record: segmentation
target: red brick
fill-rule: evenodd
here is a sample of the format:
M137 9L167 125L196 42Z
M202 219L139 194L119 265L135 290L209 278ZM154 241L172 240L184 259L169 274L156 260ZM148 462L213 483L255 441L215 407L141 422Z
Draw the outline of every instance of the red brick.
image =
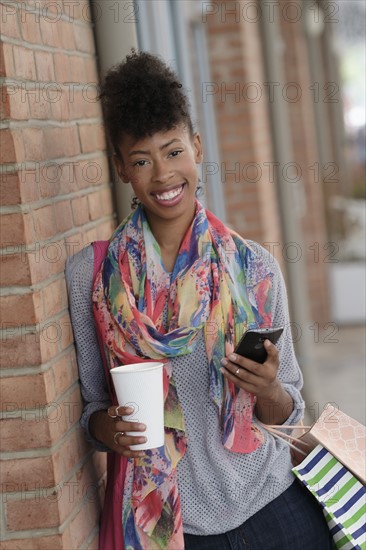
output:
M18 23L18 15L16 7L13 3L7 3L5 4L0 4L0 19L2 24L1 29L1 33L10 38L19 39L20 35Z
M0 550L51 550L58 550L71 549L72 546L68 532L61 535L56 535L45 537L34 537L23 539L13 539L0 542Z
M89 215L88 200L86 196L82 196L72 200L71 203L73 219L75 225L78 226L86 224L89 220Z
M2 490L7 493L32 490L38 487L49 487L57 484L54 474L53 461L51 456L45 456L41 457L3 460L0 464L0 468L2 473Z
M101 190L101 197L102 211L104 215L108 215L113 213L113 209L112 192L110 188L109 187Z
M59 21L51 21L50 18L44 17L40 17L40 26L43 44L49 46L59 48L61 47L61 39L59 31Z
M70 96L71 92L68 86L61 88L60 86L60 91L57 96L57 100L51 102L50 105L52 112L52 116L55 120L66 121L70 119L76 117L70 116Z
M46 145L45 151L46 149L47 158L50 159L67 156L74 156L80 153L80 148L77 129L75 126L60 128L48 128L44 129Z
M2 319L7 322L12 324L12 326L30 325L40 322L42 314L41 309L41 299L39 291L34 293L30 293L17 295L0 296L0 300L2 315Z
M67 231L73 227L73 222L71 209L71 205L69 200L65 201L61 201L54 204L54 208L56 225L57 232L63 233Z
M25 147L25 152L27 161L35 161L46 160L46 142L43 129L41 128L23 128L22 135Z
M92 17L90 4L88 0L79 0L78 4L76 5L74 10L72 14L75 19L79 19L83 21L85 23L92 23Z
M73 348L69 353L63 356L52 364L52 371L54 379L54 386L56 394L61 394L65 392L78 378L78 368L76 358L75 351Z
M88 195L89 210L90 214L90 219L93 220L100 218L103 214L103 206L101 202L100 192L96 192Z
M37 75L38 81L44 82L51 81L55 81L55 74L53 62L53 57L52 53L48 52L40 51L34 51L36 65Z
M2 246L15 246L26 242L24 222L24 218L22 214L18 213L12 214L2 214L0 221L0 230L1 240Z
M55 77L58 82L62 83L69 82L71 78L70 73L69 63L70 57L62 53L53 53L54 61Z
M54 404L47 409L49 421L49 425L52 441L55 442L59 441L73 425L77 425L79 421L82 411L82 404L79 387L77 387L73 392L64 397L62 403L58 404Z
M34 411L26 411L22 413L23 418L6 419L0 420L0 430L1 436L0 447L2 451L6 452L27 450L45 447L49 447L52 443L50 432L50 425L47 421L47 414L51 417L54 413L56 419L57 409L50 409L44 410L39 407Z
M50 197L58 195L63 195L77 190L77 186L74 175L74 163L71 161L57 162L59 161L50 161L40 172L40 189L42 197Z
M96 229L96 237L92 237L94 238L89 240L91 242L96 239L103 239L108 240L114 231L116 227L116 223L114 219L112 218L111 218L107 220L99 223Z
M96 228L92 228L88 230L87 229L85 238L86 242L85 245L89 244L100 238L99 234Z
M17 162L20 163L24 162L26 159L23 138L22 134L20 130L14 130L16 129L12 130L12 135L14 143L16 158Z
M8 92L8 87L4 85L1 85L0 88L1 99L0 106L0 118L1 120L5 120L9 118L10 116L10 98Z
M90 524L87 507L88 502L85 502L83 506L73 519L70 524L70 534L75 548L81 548L82 543L86 540L94 526L93 524Z
M95 54L95 43L91 25L80 25L74 24L73 29L74 27L74 32L76 47L76 49L82 52Z
M1 177L0 194L0 203L3 205L11 205L20 204L21 200L20 193L20 181L18 173L3 173Z
M31 92L27 94L28 98L29 112L29 118L31 118L47 120L51 118L51 104L48 100L45 92L42 93L42 90L38 89L36 94Z
M111 180L110 175L108 160L108 156L104 155L102 157L98 157L95 161L98 167L99 168L95 167L95 176L93 176L92 180L93 180L95 184L109 184ZM100 174L100 179L93 179Z
M49 491L43 490L42 494L38 498L35 494L31 499L11 500L7 503L7 528L11 531L18 531L30 529L35 529L57 527L61 524L57 500L60 496L60 491L55 490L54 494L51 488Z
M15 68L16 73L18 78L23 78L27 80L36 80L36 75L35 64L32 50L25 48L21 46L14 45L13 48Z
M26 409L34 408L38 406L44 406L53 401L55 397L52 372L49 370L44 373L39 373L35 375L23 376L14 376L1 379L2 396L1 403L3 407L4 400L19 404L19 408Z
M97 91L94 84L84 84L81 90L73 89L74 94L69 93L69 98L70 118L74 119L83 118L101 118L102 114L100 105L96 98Z
M104 150L106 147L104 128L99 124L84 124L79 126L79 132L82 150L82 152L86 153L93 152L100 150Z
M98 83L99 79L96 61L95 58L91 57L85 59L85 64L86 82L91 83Z
M0 76L6 76L5 64L4 53L4 46L3 42L0 42Z
M93 465L93 469L95 470L97 478L100 479L106 474L107 458L106 454L102 453L94 453L91 458Z
M35 329L31 332L32 329L23 327L19 336L14 336L16 328L8 323L2 323L2 329L8 329L7 336L3 335L0 348L1 367L6 368L20 367L37 366L41 364L42 360L46 360L46 357L43 357L44 353L42 348L44 347L39 334Z
M20 89L24 84L7 85L6 90L8 94L9 108L9 118L16 120L26 120L29 118L28 95L28 91L25 89Z
M1 65L0 74L3 76L12 77L16 77L16 74L13 53L13 45L5 43L0 43L1 61Z
M20 16L22 37L25 42L29 42L33 44L42 44L42 41L40 29L40 19L44 17L41 14L38 19L35 13L28 12L24 9Z
M87 549L88 550L99 550L99 533L96 533L96 534L90 543Z
M91 159L86 161L79 161L75 166L75 179L77 183L79 189L83 189L95 185L99 185L104 182L105 175L109 176L108 167L106 163L103 158L98 157L98 158Z
M81 232L68 237L65 237L64 240L67 253L67 257L69 257L75 254L81 250L85 245L85 233Z
M42 289L41 294L42 294L43 310L43 318L46 319L49 317L52 317L58 314L62 311L67 308L67 293L65 279L63 278L55 281L49 284L49 285Z
M54 205L49 205L38 209L34 210L33 214L34 218L35 230L37 238L43 240L52 237L55 233L56 226L55 221Z
M58 449L53 456L54 469L56 482L58 483L64 479L70 471L74 469L83 459L84 461L86 456L90 451L90 447L84 448L79 442L85 438L80 428L78 428L70 433L63 443Z
M61 346L60 350L62 351L68 348L73 342L73 334L71 322L68 312L60 319L60 324L62 328L61 342Z
M37 175L38 171L38 164L33 167L31 165L27 168L18 172L20 182L21 190L21 203L30 203L39 200L40 196L38 181L39 179Z
M55 275L62 274L64 273L65 259L67 254L65 249L67 245L66 244L67 239L63 237L61 240L55 239L55 238L42 246L38 245L37 254L29 253L29 260L32 276L32 282L35 284L45 280ZM73 236L69 239L72 241L76 239L76 236ZM31 249L31 245L29 245L29 249Z
M8 129L0 129L0 163L9 163L16 162L16 156L13 137L12 132Z
M76 50L74 35L73 27L75 26L73 23L65 21L59 21L57 24L59 28L59 34L61 42L61 48L68 50Z
M31 284L31 278L30 269L27 256L26 254L12 254L4 255L6 254L0 256L0 278L2 286L20 286L24 285L26 286Z
M79 83L83 83L88 82L87 73L86 68L88 60L87 58L73 55L68 58L69 59L69 63L70 77L72 82Z

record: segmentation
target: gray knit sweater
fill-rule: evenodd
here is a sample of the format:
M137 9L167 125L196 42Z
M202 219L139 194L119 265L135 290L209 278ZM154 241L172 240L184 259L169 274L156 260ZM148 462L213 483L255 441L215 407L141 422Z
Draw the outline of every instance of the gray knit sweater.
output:
M229 451L222 446L222 435L215 404L209 399L209 379L208 362L202 333L199 342L192 354L172 358L173 373L184 415L188 444L187 451L178 464L178 483L181 500L184 533L200 535L211 535L225 532L237 527L289 487L294 479L292 472L289 450L285 443L267 434L265 441L258 449L249 454L240 454ZM89 246L69 259L66 266L66 276L71 316L76 346L81 388L84 404L84 408L80 422L85 431L87 439L100 451L109 451L106 447L91 437L88 430L89 418L93 412L107 408L110 404L109 396L93 320L91 296L93 275L93 248ZM280 356L279 378L294 400L295 407L285 424L296 424L302 416L304 405L300 392L303 382L291 341L286 291L282 275L276 261L266 250L256 243L249 242L270 264L273 288L272 315L274 326L285 326L285 331L277 345Z

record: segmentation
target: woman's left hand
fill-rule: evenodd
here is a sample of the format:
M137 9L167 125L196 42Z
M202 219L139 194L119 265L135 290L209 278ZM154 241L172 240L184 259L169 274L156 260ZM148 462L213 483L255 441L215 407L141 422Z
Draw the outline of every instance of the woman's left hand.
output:
M264 345L268 354L266 361L262 364L236 354L231 354L226 358L221 361L223 366L220 370L227 379L232 381L236 386L249 392L258 397L271 399L278 391L280 383L277 377L277 373L279 368L279 354L276 346L266 339Z

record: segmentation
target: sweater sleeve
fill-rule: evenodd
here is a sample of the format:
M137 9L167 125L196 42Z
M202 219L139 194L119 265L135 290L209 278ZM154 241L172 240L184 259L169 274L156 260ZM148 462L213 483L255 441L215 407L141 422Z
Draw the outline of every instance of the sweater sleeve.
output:
M92 308L92 295L94 260L93 248L91 244L67 260L65 272L70 312L76 350L80 384L84 407L80 420L80 424L84 431L87 439L98 451L109 451L110 449L92 437L89 431L89 421L92 414L97 411L107 409L111 404L104 368L97 337Z
M249 240L250 245L265 261L271 270L272 290L271 310L272 316L272 325L275 327L284 327L284 331L276 346L279 352L279 357L280 365L278 373L278 378L282 383L285 390L289 393L293 400L294 404L293 410L284 423L289 425L298 424L301 420L304 414L305 405L300 392L303 385L303 377L295 355L291 334L291 326L288 305L287 293L284 279L277 261L268 251L257 243Z

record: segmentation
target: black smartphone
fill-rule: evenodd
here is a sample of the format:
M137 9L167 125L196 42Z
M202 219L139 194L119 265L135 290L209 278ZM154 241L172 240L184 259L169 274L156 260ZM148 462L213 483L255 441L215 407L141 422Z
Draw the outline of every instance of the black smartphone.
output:
M276 344L284 329L283 327L274 327L268 328L255 329L246 331L240 340L234 351L236 353L259 363L264 363L267 357L267 353L264 346L264 342L267 338L274 344Z

